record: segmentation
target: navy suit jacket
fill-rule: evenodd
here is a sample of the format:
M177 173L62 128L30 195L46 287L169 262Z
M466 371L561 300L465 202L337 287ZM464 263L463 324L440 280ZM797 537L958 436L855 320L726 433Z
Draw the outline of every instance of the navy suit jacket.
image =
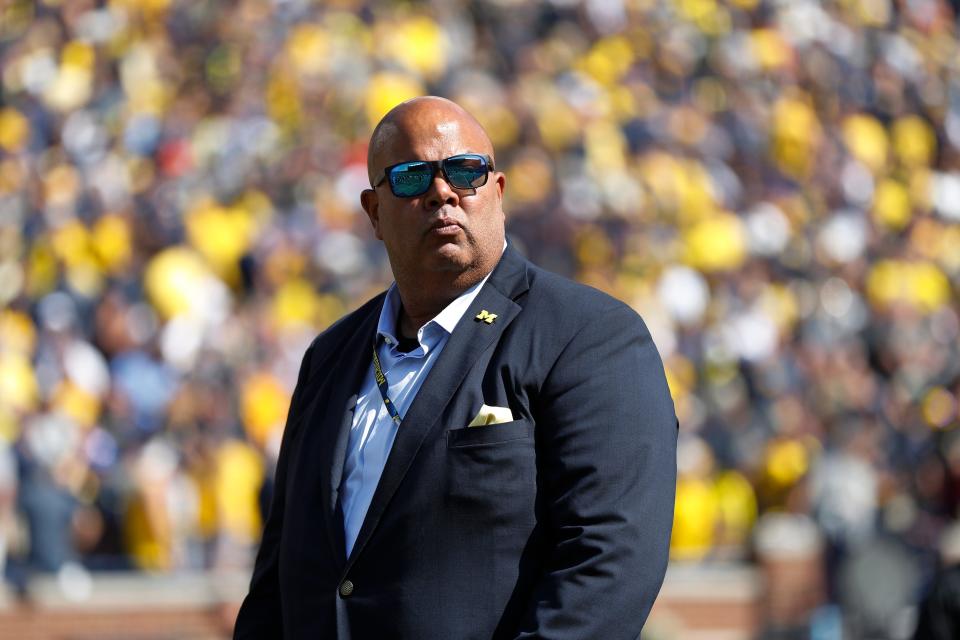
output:
M675 493L677 424L660 357L640 316L618 300L535 267L510 247L456 328L402 422L350 558L346 557L339 491L356 394L371 363L371 348L384 295L378 296L319 335L305 354L283 437L273 497L250 587L237 619L235 638L440 639L545 638L617 640L637 638L661 586L667 563ZM515 421L482 427L466 427L484 404L511 408ZM474 318L483 310L497 316L492 324Z

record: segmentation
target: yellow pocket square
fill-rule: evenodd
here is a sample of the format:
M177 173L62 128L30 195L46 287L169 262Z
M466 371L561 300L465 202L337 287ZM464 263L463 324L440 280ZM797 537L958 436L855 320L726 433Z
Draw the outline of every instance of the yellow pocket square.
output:
M489 406L483 403L477 416L469 423L468 427L493 425L512 421L515 420L511 411L508 407Z

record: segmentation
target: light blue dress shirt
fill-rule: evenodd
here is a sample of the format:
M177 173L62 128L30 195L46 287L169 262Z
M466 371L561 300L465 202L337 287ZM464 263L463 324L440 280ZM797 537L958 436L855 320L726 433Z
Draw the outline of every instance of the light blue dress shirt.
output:
M347 449L340 495L343 513L347 558L351 553L398 430L403 428L403 421L398 425L391 419L374 379L372 363L363 382L355 410ZM399 330L396 324L401 302L395 283L388 290L377 327L377 343L378 355L389 386L389 397L403 418L456 326L488 278L489 275L455 299L434 318L417 331L419 346L406 354L397 349Z

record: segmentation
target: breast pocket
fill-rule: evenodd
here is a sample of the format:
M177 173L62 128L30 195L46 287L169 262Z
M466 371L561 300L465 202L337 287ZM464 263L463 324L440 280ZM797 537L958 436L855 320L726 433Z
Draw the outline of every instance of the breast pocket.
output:
M500 424L456 429L448 432L446 457L447 497L458 516L480 526L492 526L498 522L525 522L533 518L533 506L536 493L536 462L534 424L525 419Z

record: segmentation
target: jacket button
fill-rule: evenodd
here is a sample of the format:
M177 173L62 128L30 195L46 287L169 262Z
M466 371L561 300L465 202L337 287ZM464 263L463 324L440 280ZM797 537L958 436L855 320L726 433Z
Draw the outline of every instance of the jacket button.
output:
M353 593L354 589L354 585L351 580L347 579L342 582L339 588L339 594L343 597L348 597Z

